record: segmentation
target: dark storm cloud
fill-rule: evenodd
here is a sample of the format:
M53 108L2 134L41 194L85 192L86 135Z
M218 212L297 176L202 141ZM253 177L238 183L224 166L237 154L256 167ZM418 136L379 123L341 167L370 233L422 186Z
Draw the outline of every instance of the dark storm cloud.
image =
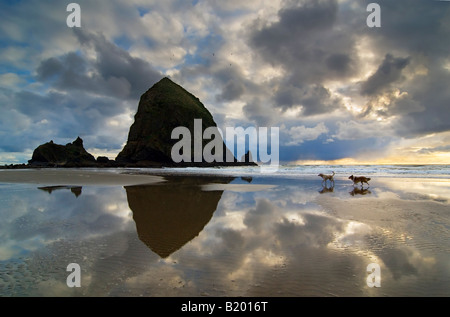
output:
M243 111L245 115L249 120L254 121L257 125L262 126L269 126L273 123L275 114L274 109L270 108L264 106L260 99L261 98L255 98L250 101L243 107Z
M285 110L294 106L301 106L302 110L301 115L308 116L331 112L340 106L340 100L332 96L332 95L328 89L320 85L313 85L305 87L297 87L293 85L287 85L289 86L284 86L278 90L275 96L275 101L278 106Z
M37 69L37 78L42 81L51 82L59 89L72 90L79 90L112 96L124 99L138 99L149 87L160 79L162 75L151 67L149 63L139 58L132 57L128 52L122 49L105 39L104 35L87 33L79 30L74 30L75 34L77 38L82 45L94 48L97 55L95 61L91 61L79 53L71 52L59 57L53 57L41 62Z
M221 89L221 93L216 95L216 100L222 102L229 102L238 100L242 100L243 97L251 95L261 95L264 89L250 80L244 75L242 67L235 65L228 65L228 64L217 69L206 68L206 71L212 74L215 84ZM213 65L209 65L210 68Z
M298 106L302 106L302 115L307 116L333 111L341 106L341 102L326 89L325 81L336 79L344 79L355 74L357 70L358 58L354 53L355 40L352 33L347 32L346 27L335 28L339 21L339 9L337 1L326 0L328 1L308 1L300 5L294 3L281 9L278 13L279 21L261 26L256 24L249 37L249 44L265 61L271 64L281 66L285 69L287 75L274 84L277 90L274 96L274 104L284 110Z
M405 136L409 137L428 134L438 132L442 132L450 130L450 113L449 109L450 101L450 92L447 85L450 81L450 72L444 69L436 70L429 70L433 72L433 76L428 76L425 78L418 78L417 81L418 86L414 86L410 91L410 98L416 102L421 108L399 118L399 122L398 133ZM404 109L407 106L414 107L413 102L407 105L403 105Z
M376 2L380 5L382 12L382 27L377 29L376 32L368 32L373 40L377 41L378 47L382 49L389 48L396 48L408 52L421 53L434 58L439 58L448 55L448 22L450 11L450 7L448 1L430 1L418 0L402 1L380 0Z
M342 75L348 74L352 72L352 58L347 54L343 54L338 53L334 54L331 54L326 60L326 65L330 72L333 72L337 74L344 74Z
M131 87L129 82L124 78L111 77L106 81L101 74L95 73L89 75L87 72L90 68L89 62L83 57L76 53L72 52L63 56L50 58L41 62L37 70L37 79L41 81L53 83L53 86L61 90L66 90L70 91L79 90L86 92L100 93L112 95L118 97L128 97Z
M225 86L221 94L217 96L216 97L218 101L231 101L239 99L239 97L243 94L245 90L244 85L240 84L233 80L230 80Z
M296 45L297 40L302 41L311 37L318 32L329 29L334 24L338 7L336 1L323 1L321 2L309 2L302 6L297 6L282 8L278 13L279 21L264 27L260 30L254 33L251 39L253 45L261 49L263 54L276 60L280 61L280 54L285 54L282 56L289 57L296 53L286 49ZM305 49L304 53L308 53Z
M371 95L376 94L380 92L389 87L393 83L402 79L402 72L405 67L409 64L411 58L397 58L391 55L392 54L387 54L375 73L369 77L366 81L362 83L361 92L365 95Z
M162 76L160 72L152 68L149 63L142 59L133 57L126 51L105 39L101 34L93 34L77 31L76 34L81 44L86 45L92 45L97 53L97 58L96 65L99 72L104 78L125 78L131 86L130 98L138 98L156 82L160 80Z
M308 1L301 6L295 5L282 8L278 13L279 22L261 26L256 25L249 37L249 45L269 63L283 66L288 72L292 80L304 83L316 83L325 79L346 77L353 74L357 64L354 54L354 34L347 31L348 26L339 24L339 8L336 1L328 0L326 1ZM334 27L338 24L339 28Z
M405 78L402 71L398 68L384 74L379 74L382 67L367 81L361 86L373 94L366 104L361 116L364 117L374 114L379 117L388 118L396 118L396 123L394 126L396 135L409 138L434 133L444 132L450 130L450 115L448 109L450 102L450 92L447 87L450 80L450 72L434 61L430 61L425 64L426 70L426 74L420 74L409 78ZM387 106L383 100L390 100ZM411 57L411 68L413 65L414 61ZM380 96L382 100L377 100ZM381 78L386 75L384 80Z
M397 122L395 127L397 135L404 137L415 137L432 133L448 131L450 127L450 115L448 109L450 102L450 94L447 87L450 80L450 72L444 67L448 62L448 54L450 31L448 22L450 18L450 4L445 1L430 1L414 0L406 2L381 0L376 2L382 7L382 27L373 32L368 33L373 44L373 53L378 54L385 54L385 59L374 74L361 86L361 93L371 97L377 94L383 94L390 100L390 104L379 114L384 117L396 116ZM388 92L393 89L398 89L404 96L394 98ZM414 70L420 67L423 71L419 74ZM376 105L376 101L369 99L369 104ZM366 109L368 114L374 110Z

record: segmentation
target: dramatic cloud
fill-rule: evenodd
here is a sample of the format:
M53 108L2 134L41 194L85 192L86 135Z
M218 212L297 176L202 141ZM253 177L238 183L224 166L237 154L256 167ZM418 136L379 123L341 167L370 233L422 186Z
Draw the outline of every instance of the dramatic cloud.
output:
M0 108L2 112L0 131L0 163L16 162L37 146L51 139L64 144L82 135L87 147L114 157L125 142L140 96L163 76L168 76L198 97L212 113L219 126L277 126L281 128L280 157L294 161L304 158L326 159L357 158L368 151L389 152L392 145L407 140L420 145L420 138L433 134L436 138L450 130L449 105L450 60L448 56L450 25L450 5L444 1L412 0L408 2L380 0L381 28L371 28L366 25L368 1L327 0L281 1L185 1L175 0L160 2L124 1L80 1L82 28L71 28L66 26L66 5L54 0L42 2L32 0L28 2L4 2L0 4L0 46ZM320 136L298 139L313 127ZM433 160L433 152L429 152L429 159Z
M53 81L54 86L60 89L89 91L97 94L112 95L116 97L125 99L128 98L137 99L153 84L161 78L161 74L155 70L145 61L139 58L132 57L129 53L113 44L100 35L86 34L82 31L75 31L76 36L83 46L92 46L96 54L96 59L93 61L89 61L76 53L72 52L58 58L52 58L42 61L37 70L37 79L44 81Z
M280 107L285 110L294 106L297 106L301 108L301 115L308 116L332 112L341 106L341 102L338 97L333 97L329 90L323 86L313 85L314 86L302 87L288 86L279 89L275 97L276 104Z
M257 25L250 37L250 46L269 63L279 65L286 71L286 75L279 79L276 85L275 104L284 109L301 106L303 115L307 116L330 112L340 107L339 97L331 94L328 87L328 82L336 79L341 80L354 75L358 64L358 56L354 55L355 41L353 35L346 35L345 27L336 27L338 22L338 1L313 1L304 3L294 3L278 11L278 21L269 24Z

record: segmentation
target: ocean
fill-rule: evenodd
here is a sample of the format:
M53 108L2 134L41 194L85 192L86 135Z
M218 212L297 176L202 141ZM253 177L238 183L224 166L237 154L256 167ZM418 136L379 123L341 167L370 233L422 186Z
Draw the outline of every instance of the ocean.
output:
M353 175L380 177L399 177L432 178L450 178L450 165L282 165L276 168L271 168L268 172L261 171L260 167L228 167L206 168L167 168L159 169L145 168L127 169L139 173L151 173L174 175L206 175L247 176L295 178L306 176L317 176L319 173L330 174L334 171L337 177L343 177Z

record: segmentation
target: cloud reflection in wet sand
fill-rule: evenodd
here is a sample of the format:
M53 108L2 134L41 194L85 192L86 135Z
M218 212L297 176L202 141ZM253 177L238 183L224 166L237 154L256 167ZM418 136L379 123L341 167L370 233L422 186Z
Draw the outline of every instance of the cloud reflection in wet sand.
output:
M368 195L350 195L351 186L337 185L332 192L320 193L320 188L314 180L273 180L269 178L254 179L249 185L274 185L271 189L255 186L252 191L239 191L238 187L249 183L237 179L217 182L231 185L213 187L203 192L202 186L213 181L204 178L192 180L180 179L144 187L83 187L82 195L77 198L68 190L55 191L50 195L29 186L2 186L0 213L2 217L0 240L0 294L4 296L19 295L94 296L198 296L202 295L221 296L382 296L449 295L449 260L448 205L441 201L414 199L386 183L375 184ZM65 285L67 263L78 262L82 269L82 288L70 289ZM369 288L366 284L366 266L373 261L381 264L382 288ZM199 215L185 219L183 212Z

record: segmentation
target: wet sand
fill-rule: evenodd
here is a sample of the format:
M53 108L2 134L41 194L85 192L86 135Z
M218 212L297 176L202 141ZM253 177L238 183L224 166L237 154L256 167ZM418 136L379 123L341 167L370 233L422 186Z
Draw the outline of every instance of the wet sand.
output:
M0 183L18 183L30 184L65 185L69 186L72 185L84 186L91 185L136 185L149 184L163 181L163 177L152 175L142 175L119 172L111 170L83 169L26 169L24 170L0 170Z
M450 180L444 179L378 177L372 180L369 188L354 187L348 179L337 177L334 187L323 187L317 177L266 177L184 176L123 175L117 173L75 170L46 172L46 177L39 171L14 171L0 176L0 296L66 296L235 297L372 296L450 296ZM67 273L66 268L69 263L77 263L82 267L80 288L69 288L66 284ZM367 266L372 263L380 266L381 284L377 287L369 286ZM42 184L67 185L40 190ZM71 186L78 185L76 193Z

